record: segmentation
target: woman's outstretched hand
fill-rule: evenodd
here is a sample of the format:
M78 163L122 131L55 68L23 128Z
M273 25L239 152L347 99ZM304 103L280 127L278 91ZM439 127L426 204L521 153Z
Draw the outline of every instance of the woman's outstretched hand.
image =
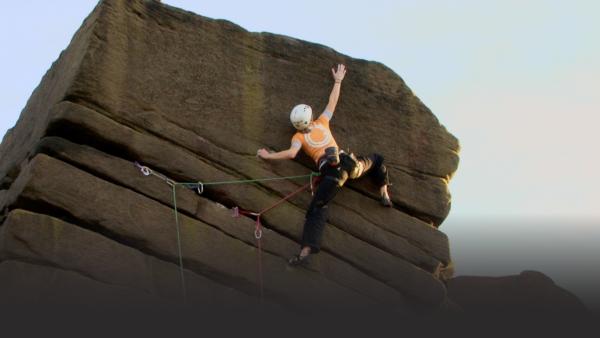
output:
M337 70L334 66L334 68L332 68L332 74L335 82L337 83L341 83L344 78L346 74L346 69L345 65L341 64L338 64L337 66Z

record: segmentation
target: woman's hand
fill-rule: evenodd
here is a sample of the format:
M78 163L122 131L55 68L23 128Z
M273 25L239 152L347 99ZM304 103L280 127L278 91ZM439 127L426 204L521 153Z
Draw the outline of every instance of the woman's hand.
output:
M268 155L270 154L266 149L262 148L257 151L257 157L264 159L268 159Z
M332 74L335 82L337 83L341 83L344 78L346 74L346 69L345 65L341 64L338 64L337 66L337 70L336 68L332 68Z

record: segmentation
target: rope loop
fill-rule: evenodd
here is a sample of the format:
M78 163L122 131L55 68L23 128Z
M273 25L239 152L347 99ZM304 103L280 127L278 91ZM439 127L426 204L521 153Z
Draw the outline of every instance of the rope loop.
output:
M199 195L203 195L202 194L204 190L204 184L202 182L198 181L197 184L197 188L196 188Z

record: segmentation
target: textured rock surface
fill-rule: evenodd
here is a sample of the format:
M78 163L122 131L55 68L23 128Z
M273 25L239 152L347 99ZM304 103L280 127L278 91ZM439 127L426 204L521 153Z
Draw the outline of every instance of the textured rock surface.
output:
M83 306L91 304L100 305L127 304L139 304L149 306L164 305L165 300L153 297L140 290L106 284L75 272L50 266L46 264L37 264L15 260L4 260L0 265L0 294L4 311L9 306L32 306L42 304L76 305Z
M4 260L23 260L61 268L118 289L136 290L145 295L148 301L170 300L182 297L178 270L176 265L167 263L111 240L99 234L48 216L16 209L10 213L0 232L0 256ZM198 275L186 272L187 292L190 300L201 300L211 307L253 305L252 299L233 289L224 287ZM88 290L91 297L98 294L92 290ZM7 266L15 267L14 263Z
M325 303L343 307L385 305L404 313L423 308L434 309L447 302L445 286L438 279L440 268L451 263L447 236L437 229L449 213L450 199L447 183L458 166L458 143L394 72L379 63L349 58L327 47L268 33L250 33L229 22L205 18L151 1L102 0L34 91L16 126L5 137L0 147L1 260L0 274L14 273L12 286L25 273L53 274L93 290L106 289L105 283L119 290L133 290L149 301L178 302L181 295L171 187L156 178L143 176L131 164L137 160L178 181L211 181L306 174L313 168L309 160L266 162L255 159L256 149L265 146L278 150L288 147L293 130L288 121L288 109L300 102L309 103L317 110L324 107L331 87L329 66L343 61L350 68L332 127L339 144L357 153L381 152L386 158L394 185L391 190L396 209L380 208L374 188L364 181L353 182L338 195L332 205L321 254L306 268L290 269L284 260L297 250L310 193L301 194L264 215L263 264L265 300L273 306L300 308ZM254 185L210 186L201 197L184 188L179 189L177 202L180 215L183 261L190 300L206 304L252 304L259 297L258 252L253 234L254 221L249 218L233 219L229 208L236 206L250 210L261 210L298 188L304 181L272 181Z

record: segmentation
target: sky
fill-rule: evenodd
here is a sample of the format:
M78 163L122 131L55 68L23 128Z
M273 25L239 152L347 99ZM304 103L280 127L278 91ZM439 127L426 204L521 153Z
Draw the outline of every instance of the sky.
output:
M251 31L269 31L327 45L352 57L382 62L399 74L461 144L459 169L450 184L453 211L440 229L448 234L458 274L496 275L515 274L526 268L542 271L578 295L600 283L600 199L600 158L597 154L600 143L600 44L599 1L405 1L383 0L357 1L279 1L265 0L243 1L188 1L166 0L167 4L210 17L230 20ZM5 3L0 14L0 135L13 126L32 91L97 2L86 0L23 0Z

